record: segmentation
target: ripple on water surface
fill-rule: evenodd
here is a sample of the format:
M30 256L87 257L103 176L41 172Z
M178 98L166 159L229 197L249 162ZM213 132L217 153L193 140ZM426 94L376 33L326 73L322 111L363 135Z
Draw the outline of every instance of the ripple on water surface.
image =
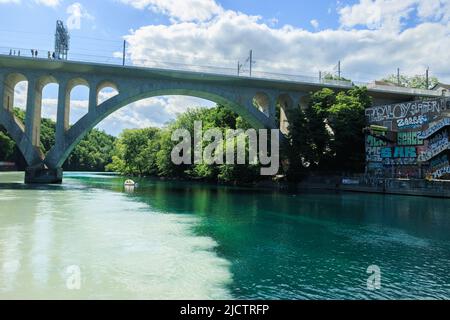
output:
M225 299L231 297L227 287L231 281L229 263L215 254L216 242L209 237L195 236L192 230L199 221L195 216L160 214L147 205L132 200L124 194L94 189L66 189L62 190L1 190L0 198L0 298L69 299L73 298L144 299ZM78 267L81 272L81 290L68 290L74 278Z

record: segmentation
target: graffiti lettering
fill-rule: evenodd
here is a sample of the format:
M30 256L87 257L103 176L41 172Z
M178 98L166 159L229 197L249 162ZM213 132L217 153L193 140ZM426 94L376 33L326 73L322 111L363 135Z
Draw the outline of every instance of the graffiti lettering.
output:
M369 135L368 134L366 141L366 145L369 147L377 147L386 146L387 143L384 141L373 136Z
M385 158L387 159L383 159L383 165L386 166L402 166L417 165L417 161L416 158Z
M382 148L380 152L381 154L381 158L385 159L392 158L413 158L413 159L417 158L417 149L414 147L398 147L392 148L388 147L386 148Z
M433 172L441 168L446 166L450 166L449 160L447 155L444 155L442 156L432 160L430 163L431 172Z
M423 140L419 139L418 136L420 132L399 132L397 138L397 144L400 146L410 146L423 145Z
M445 131L441 133L436 135L434 138L429 141L428 147L426 151L420 154L418 160L421 162L429 161L430 160L444 151L448 149L450 149L450 145L448 135L448 133L445 129Z
M370 108L366 110L366 115L368 118L369 122L376 122L394 120L401 119L409 117L414 117L427 114L434 113L440 113L446 109L445 101L441 100L432 100L428 101L419 101L392 105L382 106Z
M450 118L446 118L432 126L428 129L425 131L421 133L419 133L419 138L421 139L425 139L441 129L447 126L450 126Z
M380 156L380 152L381 148L379 147L367 147L366 150L366 157L367 161L380 162L382 161L382 158Z
M443 168L442 168L433 173L433 179L437 179L441 178L446 175L450 175L450 166L448 166Z
M421 115L419 116L412 117L410 118L398 119L397 122L397 126L400 128L404 128L411 127L409 128L419 127L421 126L428 121L427 117L423 115Z

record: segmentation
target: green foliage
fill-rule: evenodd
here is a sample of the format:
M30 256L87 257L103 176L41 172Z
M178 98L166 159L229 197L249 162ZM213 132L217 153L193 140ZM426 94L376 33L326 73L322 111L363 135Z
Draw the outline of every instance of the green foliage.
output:
M328 88L311 94L309 104L305 110L299 108L295 109L291 115L292 123L290 124L289 145L284 153L289 162L288 177L292 180L298 180L309 170L341 170L360 171L364 165L364 136L362 132L365 125L365 109L371 106L372 102L366 88L355 88L345 92L336 93Z
M75 171L87 171L100 172L105 170L105 166L109 164L112 160L112 154L115 138L103 132L93 128L86 136L74 149L64 165L64 170Z
M147 173L156 173L155 168L157 160L157 154L159 147L157 143L159 139L160 130L153 128L145 128L147 129L124 130L115 143L114 150L114 155L112 158L112 163L107 166L107 170L119 172L126 174L132 174L143 175Z
M351 82L352 81L343 77L340 77L328 72L325 72L323 75L323 79L326 80L335 80Z
M332 146L335 156L332 163L330 163L330 167L335 168L339 168L358 171L364 166L365 152L365 139L362 133L366 123L365 114L365 109L371 106L371 100L367 93L367 88L356 88L348 91L347 93L341 92L337 95L335 104L330 108L328 117L330 126L334 134Z
M41 147L42 152L46 153L50 150L55 143L55 142L56 123L49 119L42 119L41 124L41 133L40 137Z
M14 141L4 132L4 128L2 131L0 127L0 161L7 161L14 160L11 158L14 153L15 145Z
M251 128L249 124L239 116L222 106L217 106L216 108L208 109L200 108L190 109L185 113L181 115L173 122L163 129L126 130L115 143L113 161L107 168L108 170L133 175L145 175L175 178L184 178L232 182L237 181L248 182L255 181L259 176L259 165L242 165L234 166L222 164L194 164L194 151L189 149L192 164L174 165L171 156L172 151L179 141L172 141L172 134L179 129L186 129L194 138L194 121L202 121L203 131L214 128L220 128L223 136L226 137L226 129L240 129L244 130ZM236 143L234 138L233 142L224 140L220 147L225 149L228 143ZM203 147L210 143L205 141Z
M426 77L427 76L421 75L417 75L410 77L402 75L400 77L400 83L398 80L397 75L392 74L384 79L382 81L396 85L399 85L403 87L421 89L429 89L435 86L435 85L439 83L439 82L438 78L434 77L430 77L429 80L429 85L427 88Z

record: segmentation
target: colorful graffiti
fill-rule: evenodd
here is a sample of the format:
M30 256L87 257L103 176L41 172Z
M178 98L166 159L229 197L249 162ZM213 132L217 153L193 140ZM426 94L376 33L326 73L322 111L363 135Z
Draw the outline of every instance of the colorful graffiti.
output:
M391 147L382 148L381 151L381 158L385 159L388 158L412 158L416 159L417 157L417 149L414 147L404 147L398 146L400 147L395 147L391 148Z
M382 160L381 156L380 155L381 151L381 147L366 147L366 161L371 162L381 162Z
M418 128L422 126L423 124L428 122L428 118L424 115L420 115L420 116L411 117L411 118L398 119L397 122L397 127L400 128Z
M450 125L450 98L442 98L434 100L408 102L370 108L366 110L369 127L380 126L388 130L384 133L390 139L382 142L374 138L367 138L366 142L367 164L367 171L370 176L382 174L386 177L399 178L397 177L418 178L444 176L450 166L450 153L442 154L446 149L450 150L449 130L444 129Z
M450 175L450 166L448 166L443 168L442 168L438 170L432 174L433 179L439 179L445 176Z
M402 146L412 146L423 145L424 141L418 137L421 132L417 132L409 131L407 132L399 132L397 135L397 145Z
M442 100L419 101L389 105L381 106L370 108L366 110L366 115L370 123L394 120L409 118L433 114L439 114L447 109L446 102Z
M369 147L380 147L385 146L387 145L386 141L384 141L378 138L371 135L368 135L366 138L366 145Z
M426 139L438 131L442 129L447 126L450 126L450 118L444 118L444 119L440 121L436 124L432 126L425 131L420 133L419 136L420 139Z
M436 136L429 140L427 150L419 155L419 159L418 157L419 162L425 162L430 160L444 151L450 148L449 138L447 129L442 132L437 134L436 135Z
M443 167L450 166L449 159L447 155L443 155L439 157L430 161L430 172L433 172L438 170L442 168Z

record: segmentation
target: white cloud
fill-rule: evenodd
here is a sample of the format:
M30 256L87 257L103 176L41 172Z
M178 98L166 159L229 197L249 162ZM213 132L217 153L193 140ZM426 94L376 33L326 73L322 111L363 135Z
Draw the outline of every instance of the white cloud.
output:
M33 2L39 5L42 5L50 7L56 7L60 4L61 0L30 0L30 2ZM19 0L0 0L0 4L6 4L10 3L15 4L19 4L23 1Z
M77 2L72 4L67 7L66 12L69 16L67 20L67 25L69 29L80 29L81 27L81 23L83 19L92 20L95 18L90 14L86 10L81 3Z
M450 73L450 41L449 43L450 24L426 22L402 31L390 32L381 29L369 30L347 30L343 29L312 32L290 26L279 28L273 28L262 22L261 18L231 11L226 11L211 21L200 23L177 23L170 25L151 25L142 27L126 36L129 46L128 53L132 61L137 64L155 67L159 66L178 67L161 61L180 62L195 65L213 65L231 68L229 72L234 72L237 60L247 57L249 48L253 49L257 63L255 69L260 71L301 74L317 76L319 70L331 71L338 61L342 60L343 74L356 80L373 80L394 72L398 66L407 74L423 73L428 65L433 72Z
M98 128L114 135L120 134L124 129L131 128L162 127L170 120L174 120L176 116L184 112L189 108L200 107L212 107L214 104L208 101L193 97L179 96L169 96L165 97L158 97L142 100L132 104L117 111L101 122L98 126Z
M33 0L38 4L39 4L51 7L55 7L59 5L60 4L60 0Z
M13 3L17 4L21 2L21 0L0 0L0 4L4 4Z
M310 23L313 27L314 29L318 29L320 25L318 21L319 20L314 19L310 21Z
M382 29L396 31L401 29L414 12L417 12L417 16L424 21L442 19L443 24L449 21L450 9L450 0L361 0L358 3L341 7L338 11L340 15L340 22L343 27L351 28L357 26L364 26L370 29Z
M223 11L222 7L213 0L121 0L123 3L131 5L138 9L143 9L147 8L155 12L164 14L177 21L206 21L219 14Z

